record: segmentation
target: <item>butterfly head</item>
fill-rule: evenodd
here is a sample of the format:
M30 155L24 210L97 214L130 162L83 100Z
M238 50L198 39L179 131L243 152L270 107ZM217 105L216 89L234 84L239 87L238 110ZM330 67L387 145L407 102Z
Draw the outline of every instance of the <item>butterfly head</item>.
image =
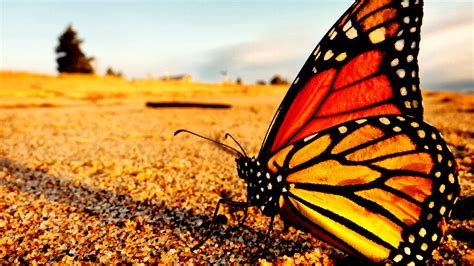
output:
M251 180L255 177L256 177L256 173L262 169L260 168L262 168L260 164L254 157L250 158L245 156L241 156L237 158L236 157L237 168L239 177L247 181L247 182Z
M249 203L260 208L264 215L273 216L279 212L279 199L282 193L285 191L283 179L282 175L275 175L269 171L254 158L253 158L243 156L236 159L238 175L247 182L247 195Z

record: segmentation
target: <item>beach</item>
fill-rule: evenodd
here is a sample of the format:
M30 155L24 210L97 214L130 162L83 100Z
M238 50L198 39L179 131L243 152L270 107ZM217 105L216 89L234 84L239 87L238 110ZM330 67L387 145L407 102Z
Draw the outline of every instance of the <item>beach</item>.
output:
M318 265L346 265L353 259L309 234L292 228L285 231L281 220L277 216L269 239L264 241L270 219L252 207L244 224L239 226L244 211L224 205L219 211L221 223L208 241L195 251L190 251L207 233L215 206L220 198L246 202L246 185L237 175L234 157L218 146L190 135L173 136L177 129L186 129L233 146L237 144L223 138L227 132L233 135L249 155L257 155L270 122L287 90L287 86L241 85L227 83L211 84L182 81L139 80L130 81L121 78L72 75L50 76L24 73L0 72L0 244L0 263L71 263L75 262L112 263L168 263L177 262L200 263L272 263L287 264L312 263ZM461 182L461 204L448 223L446 240L435 252L431 263L473 264L472 241L474 222L471 208L465 206L474 196L474 93L423 91L425 119L441 132L456 158ZM226 109L180 108L146 108L145 103L150 102L193 102L231 105Z

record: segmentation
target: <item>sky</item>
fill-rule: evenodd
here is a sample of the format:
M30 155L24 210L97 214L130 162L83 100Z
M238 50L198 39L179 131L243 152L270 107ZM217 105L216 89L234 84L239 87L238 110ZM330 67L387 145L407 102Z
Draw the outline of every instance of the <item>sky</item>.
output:
M99 74L103 74L107 67L122 71L127 78L159 77L167 75L190 74L194 80L214 82L223 80L222 71L227 71L234 81L238 76L246 83L253 83L257 80L268 80L277 73L290 80L294 78L313 49L332 25L354 1L348 0L264 0L257 1L241 0L117 0L0 0L0 70L26 71L53 74L57 73L54 48L58 45L58 38L70 23L84 41L81 47L85 54L95 58L94 65ZM453 90L474 91L474 5L473 0L426 0L420 57L422 86L436 90Z

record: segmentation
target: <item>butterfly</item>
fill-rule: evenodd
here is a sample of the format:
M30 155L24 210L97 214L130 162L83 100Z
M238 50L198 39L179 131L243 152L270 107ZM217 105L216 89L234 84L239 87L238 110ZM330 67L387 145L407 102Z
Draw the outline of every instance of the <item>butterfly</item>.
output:
M277 214L287 223L299 229L311 232L316 237L350 254L376 262L390 262L404 264L413 264L426 261L442 240L445 224L460 193L460 189L455 160L442 136L434 127L423 121L423 110L417 60L423 11L423 1L358 0L348 9L317 45L292 84L273 118L257 157L253 159L227 145L239 155L236 160L238 174L247 184L247 202L237 202L221 199L216 207L215 218L221 203L247 208L254 205L273 219Z

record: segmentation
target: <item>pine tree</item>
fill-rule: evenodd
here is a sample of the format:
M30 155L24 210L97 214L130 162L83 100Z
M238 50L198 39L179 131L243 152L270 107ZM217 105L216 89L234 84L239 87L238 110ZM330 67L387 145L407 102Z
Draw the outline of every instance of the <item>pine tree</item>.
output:
M82 51L80 47L82 40L78 39L76 31L72 27L72 25L69 25L65 32L59 37L59 44L55 51L58 55L57 61L58 65L57 70L61 73L95 73L91 63L94 59L93 57L86 57Z

